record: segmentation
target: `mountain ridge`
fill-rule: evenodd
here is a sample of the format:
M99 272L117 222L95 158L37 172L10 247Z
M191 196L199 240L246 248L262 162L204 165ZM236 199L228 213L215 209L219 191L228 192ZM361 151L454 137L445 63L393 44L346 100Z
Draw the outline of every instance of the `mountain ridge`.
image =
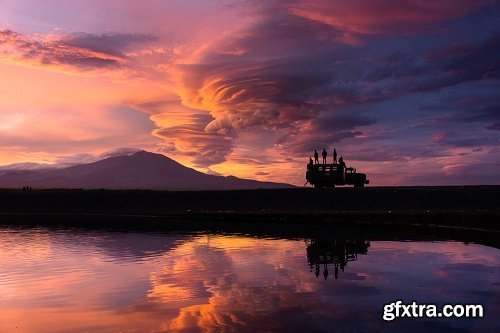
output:
M72 188L91 189L141 189L164 190L220 190L243 189L276 188L290 188L295 186L288 184L242 179L232 176L221 176L209 175L184 166L176 161L163 155L144 151L140 151L133 154L111 157L94 162L57 169L21 170L9 170L0 175L0 187L9 188L28 186L45 189L54 188L68 189Z

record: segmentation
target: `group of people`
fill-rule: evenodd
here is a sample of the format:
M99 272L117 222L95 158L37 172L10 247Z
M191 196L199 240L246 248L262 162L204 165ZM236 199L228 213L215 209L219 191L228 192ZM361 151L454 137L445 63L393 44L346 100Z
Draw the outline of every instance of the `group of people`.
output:
M32 191L32 187L30 186L24 186L22 189L23 192L30 192Z
M342 156L341 155L337 162L337 152L335 148L334 147L333 154L333 164L340 164L345 166L345 164ZM315 148L314 155L314 163L312 159L311 157L309 163L310 164L319 164L319 154L317 150ZM327 156L328 154L325 148L324 148L322 152L322 164L326 164Z

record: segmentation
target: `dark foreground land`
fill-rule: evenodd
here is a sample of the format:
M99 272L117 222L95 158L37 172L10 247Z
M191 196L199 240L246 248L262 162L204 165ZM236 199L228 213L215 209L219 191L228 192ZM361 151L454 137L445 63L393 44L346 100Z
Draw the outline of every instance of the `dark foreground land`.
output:
M339 188L332 190L317 190L309 188L267 190L213 191L188 191L180 192L156 191L63 190L35 190L28 192L17 190L0 190L0 223L24 223L47 224L54 223L96 225L117 223L121 226L148 225L167 227L197 224L201 228L222 226L244 232L245 225L255 228L257 224L266 223L265 229L271 229L270 224L281 230L300 225L310 229L314 226L346 226L361 225L394 230L399 227L438 228L449 228L485 231L497 237L500 232L500 186L466 186L462 187L391 187Z

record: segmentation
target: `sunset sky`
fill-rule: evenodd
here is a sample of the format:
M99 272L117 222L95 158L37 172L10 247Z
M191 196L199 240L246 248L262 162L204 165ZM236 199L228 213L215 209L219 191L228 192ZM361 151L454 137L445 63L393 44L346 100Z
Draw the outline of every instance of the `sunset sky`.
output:
M486 0L377 0L303 0L181 0L0 0L0 165L30 162L64 165L87 162L139 149L160 153L203 172L272 181L282 181L300 185L304 183L305 165L315 149L328 149L330 159L334 146L349 164L367 173L372 185L500 184L500 1Z

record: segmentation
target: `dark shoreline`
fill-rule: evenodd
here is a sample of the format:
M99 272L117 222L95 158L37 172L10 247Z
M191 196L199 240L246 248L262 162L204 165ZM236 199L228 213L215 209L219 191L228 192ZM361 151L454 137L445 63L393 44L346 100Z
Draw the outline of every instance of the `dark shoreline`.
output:
M493 213L500 214L500 185L494 186L402 187L379 187L357 188L348 187L325 190L318 190L310 188L243 190L209 191L164 191L142 190L34 190L28 193L18 190L0 189L0 212L78 212L141 213L154 214L177 213L234 212L257 213L261 212L274 213L320 213L343 212L396 212L409 213L428 212L483 213Z
M453 239L500 247L500 186L464 186L460 187L400 187L340 188L333 190L295 189L272 190L173 192L165 191L43 190L24 192L17 190L0 190L0 224L14 226L59 226L101 228L120 230L152 230L202 232L222 232L274 237L313 237L328 236L352 238L357 235L363 238L376 237L402 239L423 237L427 239Z
M34 190L30 192L24 192L20 190L0 190L0 213L40 213L142 215L227 214L227 213L260 214L366 214L370 215L391 214L427 215L438 214L500 215L500 186L457 186L455 187L400 187L338 188L331 190L317 190L309 188L219 191L161 191L139 190Z
M396 216L391 220L359 216L317 216L289 214L285 216L241 214L166 215L166 216L73 214L0 214L0 226L12 228L47 228L81 230L99 230L115 232L151 232L193 234L205 234L209 233L258 237L296 239L307 238L316 239L400 241L457 241L467 243L475 243L493 247L500 248L500 231L447 225L448 219L441 220L442 224L435 224L415 216L411 219L407 219L405 215Z

